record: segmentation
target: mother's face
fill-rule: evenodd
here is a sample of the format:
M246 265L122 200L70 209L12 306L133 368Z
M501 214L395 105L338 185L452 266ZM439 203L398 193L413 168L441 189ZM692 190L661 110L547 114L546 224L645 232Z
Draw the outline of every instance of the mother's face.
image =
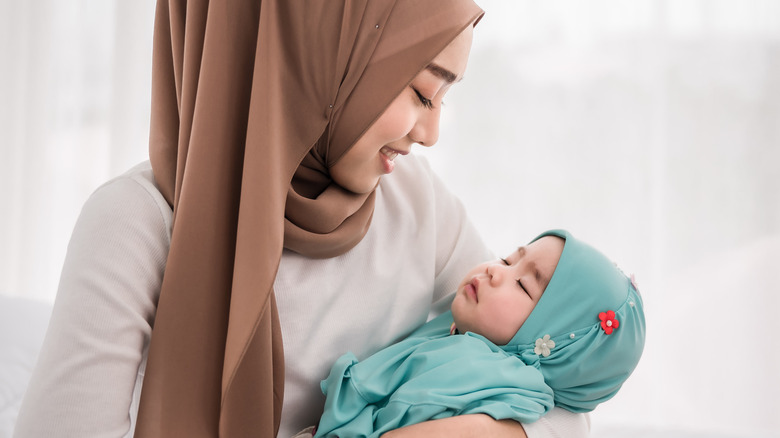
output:
M469 26L452 41L425 69L415 76L408 87L398 95L371 127L358 140L330 169L331 176L335 182L346 189L356 193L367 193L373 190L382 175L391 173L395 166L394 159L399 155L405 155L409 153L414 142L427 147L434 145L438 139L440 114L442 99L452 84L458 82L462 77L466 67L471 46L474 26Z

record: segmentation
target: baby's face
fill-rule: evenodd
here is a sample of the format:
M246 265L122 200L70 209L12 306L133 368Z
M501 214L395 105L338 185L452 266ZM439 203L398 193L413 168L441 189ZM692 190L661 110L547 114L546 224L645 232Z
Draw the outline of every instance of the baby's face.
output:
M526 320L541 297L555 270L564 246L564 240L555 236L545 236L526 246L520 248L505 258L484 263L473 268L466 276L458 288L452 307L453 318L460 333L469 331L480 334L498 345L504 345L508 343Z

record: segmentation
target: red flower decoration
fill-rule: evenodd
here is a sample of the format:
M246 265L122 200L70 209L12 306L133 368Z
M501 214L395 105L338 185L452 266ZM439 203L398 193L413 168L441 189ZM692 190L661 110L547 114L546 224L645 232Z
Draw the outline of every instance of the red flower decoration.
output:
M618 328L619 322L616 318L615 312L611 310L599 313L599 318L601 321L601 326L607 335L613 334L611 333Z

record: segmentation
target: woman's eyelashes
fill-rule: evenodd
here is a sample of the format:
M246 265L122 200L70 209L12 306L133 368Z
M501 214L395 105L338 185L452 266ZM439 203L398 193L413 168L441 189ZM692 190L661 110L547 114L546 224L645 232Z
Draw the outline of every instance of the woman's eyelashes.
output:
M420 93L416 88L412 87L412 89L415 93L419 101L425 108L429 109L433 109L433 104L432 100L427 98Z

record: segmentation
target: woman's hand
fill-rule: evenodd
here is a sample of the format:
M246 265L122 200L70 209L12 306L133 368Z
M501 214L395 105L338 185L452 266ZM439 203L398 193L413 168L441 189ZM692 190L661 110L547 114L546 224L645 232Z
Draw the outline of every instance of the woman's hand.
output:
M496 420L486 414L470 414L429 421L408 426L385 433L381 438L444 437L482 437L486 436L498 438L504 437L511 438L528 438L521 424L512 420Z

